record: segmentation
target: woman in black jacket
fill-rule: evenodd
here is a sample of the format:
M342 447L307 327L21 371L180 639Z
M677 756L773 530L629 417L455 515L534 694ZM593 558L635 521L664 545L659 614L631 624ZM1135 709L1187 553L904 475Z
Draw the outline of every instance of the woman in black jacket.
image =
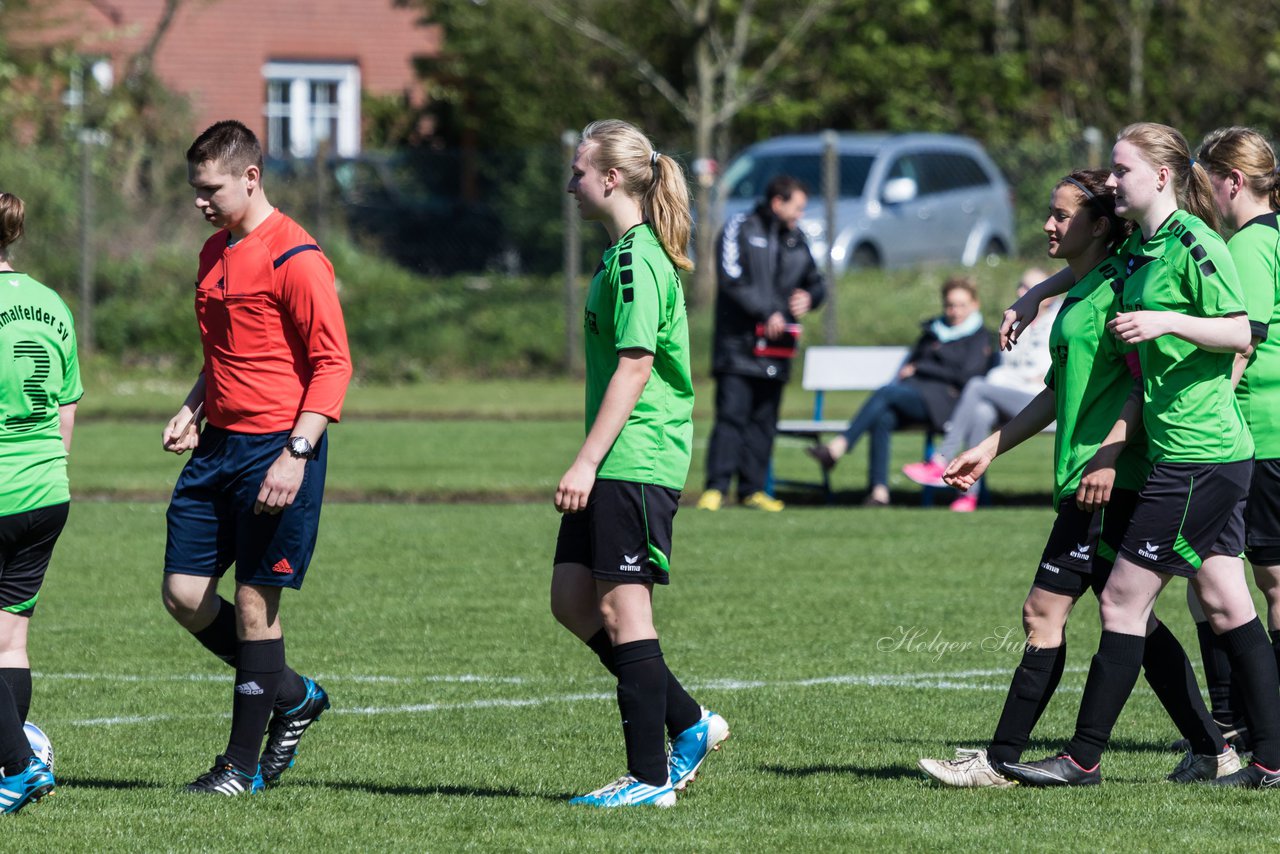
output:
M966 382L971 378L985 374L995 363L997 357L991 332L983 325L974 281L968 277L951 277L942 285L943 315L923 323L923 331L894 381L880 388L869 397L844 433L824 445L816 445L809 451L824 468L832 468L856 443L864 433L870 432L868 505L883 506L889 504L888 475L890 439L893 431L906 426L923 425L935 432L942 431Z

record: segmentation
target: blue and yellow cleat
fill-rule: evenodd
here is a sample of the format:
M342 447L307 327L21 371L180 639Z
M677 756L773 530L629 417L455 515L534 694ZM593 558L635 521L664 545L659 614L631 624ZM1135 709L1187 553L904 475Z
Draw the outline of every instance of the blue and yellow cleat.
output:
M703 707L701 720L672 739L668 763L670 779L675 790L681 791L694 779L700 766L712 750L719 750L720 746L729 736L729 728L725 718Z
M29 803L34 803L53 793L56 784L53 774L41 760L32 755L28 760L22 771L13 775L0 777L0 813L16 813Z
M583 805L599 807L653 806L660 807L670 807L676 803L676 795L670 781L660 786L654 786L640 782L634 777L628 774L597 790L570 800L570 805Z

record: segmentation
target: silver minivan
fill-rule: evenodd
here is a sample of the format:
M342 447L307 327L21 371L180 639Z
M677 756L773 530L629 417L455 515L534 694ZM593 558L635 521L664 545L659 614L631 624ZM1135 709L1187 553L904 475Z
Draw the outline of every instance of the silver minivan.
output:
M900 266L923 262L951 262L969 266L1009 254L1014 246L1011 192L999 171L977 141L953 134L838 134L839 187L833 239L826 236L821 163L825 144L820 134L781 136L745 148L726 168L718 186L724 219L749 210L759 201L770 178L786 173L802 180L811 190L810 204L801 226L818 261L829 249L837 272L849 267Z

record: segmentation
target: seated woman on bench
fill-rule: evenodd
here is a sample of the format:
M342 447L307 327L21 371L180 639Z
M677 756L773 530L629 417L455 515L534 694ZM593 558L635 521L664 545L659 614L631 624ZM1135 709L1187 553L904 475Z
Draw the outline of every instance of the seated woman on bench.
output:
M1027 328L1020 342L1027 346L1000 354L1000 364L983 376L973 378L966 384L946 426L946 432L930 460L908 464L901 470L910 480L928 487L946 487L942 476L950 460L963 450L975 446L995 429L1018 413L1045 388L1044 378L1051 365L1049 334L1061 302L1057 296L1042 302L1037 317ZM950 509L959 512L976 511L980 491L976 484L951 503ZM1020 277L1016 296L1020 296L1050 275L1041 269L1031 268Z
M844 432L824 445L815 445L808 451L825 468L833 468L864 433L871 432L869 452L869 493L864 503L873 506L888 505L890 496L887 484L891 433L897 429L919 425L941 433L968 379L985 374L998 359L992 334L982 323L974 279L958 276L950 278L942 285L943 315L922 323L923 331L895 380L872 393Z

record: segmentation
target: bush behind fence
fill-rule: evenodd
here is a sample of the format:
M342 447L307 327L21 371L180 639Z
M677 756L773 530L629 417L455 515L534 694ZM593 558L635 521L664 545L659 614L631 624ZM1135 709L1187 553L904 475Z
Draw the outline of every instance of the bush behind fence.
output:
M272 169L266 185L273 201L315 233L335 264L359 376L369 381L414 381L441 375L506 376L549 375L564 371L566 326L564 290L561 274L565 168L560 145L486 153L466 168L457 152L435 153L413 161L373 155L361 164L318 167L313 162ZM209 231L192 208L180 151L161 170L172 176L168 186L154 188L146 200L120 197L109 167L99 161L90 177L93 200L91 230L93 345L108 359L187 372L201 360L191 304L196 255ZM17 265L58 290L82 319L80 234L84 184L76 147L27 149L0 162L0 186L22 196L28 203L28 238L17 247ZM926 269L851 273L837 285L840 343L904 343L914 339L919 319L936 311L936 286L947 271ZM1016 194L1020 254L1032 262L1042 257L1041 224L1050 188L1063 173L1087 163L1088 151L1081 138L992 149ZM1022 264L1012 261L994 269L977 269L991 318L1003 305ZM704 372L709 361L710 306L693 309L695 371ZM584 226L581 269L589 276L606 241L598 225ZM462 168L477 170L473 179L485 202L461 202L447 192ZM813 322L806 343L821 343L820 323Z

